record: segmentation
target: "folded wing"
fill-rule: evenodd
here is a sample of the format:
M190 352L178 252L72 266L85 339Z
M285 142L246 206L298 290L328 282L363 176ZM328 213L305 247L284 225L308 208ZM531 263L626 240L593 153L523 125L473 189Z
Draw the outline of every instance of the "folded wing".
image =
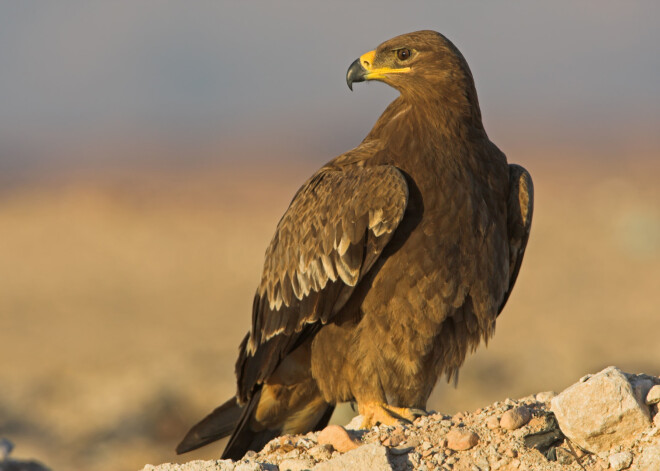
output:
M254 387L269 377L283 358L317 330L342 308L361 279L379 257L403 218L408 199L408 187L402 172L390 165L367 167L355 165L336 168L327 167L320 170L299 190L277 227L276 232L266 252L263 274L254 299L251 331L244 340L236 367L239 401L246 401L252 393Z

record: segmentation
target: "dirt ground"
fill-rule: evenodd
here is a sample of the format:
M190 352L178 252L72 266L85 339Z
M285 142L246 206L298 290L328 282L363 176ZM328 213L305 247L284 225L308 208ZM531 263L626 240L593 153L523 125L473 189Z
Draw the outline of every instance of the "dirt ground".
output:
M233 366L239 342L248 327L252 301L267 244L293 193L318 164L309 163L283 169L268 166L168 175L126 174L53 178L0 188L0 433L15 443L14 458L35 458L55 469L141 469L145 464L215 458L221 453L222 443L178 458L172 450L189 426L229 396L234 389ZM518 283L499 322L494 339L469 358L461 371L458 388L439 383L427 406L448 415L540 391L563 389L579 377L613 363L628 372L660 373L660 161L627 159L609 162L536 156L530 161L512 158L529 169L535 181L536 205L531 238Z

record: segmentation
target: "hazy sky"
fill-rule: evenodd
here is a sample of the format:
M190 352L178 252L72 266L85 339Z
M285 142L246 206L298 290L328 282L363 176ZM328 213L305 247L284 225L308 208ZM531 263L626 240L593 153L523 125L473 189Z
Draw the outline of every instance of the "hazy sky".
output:
M78 141L106 136L144 136L155 139L213 138L235 142L264 142L295 151L314 149L328 158L359 142L395 93L382 84L358 84L352 94L345 84L345 71L354 59L394 35L420 29L434 29L447 35L465 54L475 77L487 129L497 143L539 139L545 144L556 141L616 139L619 133L657 143L660 125L660 1L564 1L540 2L506 1L351 2L261 1L74 1L0 0L0 169L34 157L19 151L46 145L72 146Z

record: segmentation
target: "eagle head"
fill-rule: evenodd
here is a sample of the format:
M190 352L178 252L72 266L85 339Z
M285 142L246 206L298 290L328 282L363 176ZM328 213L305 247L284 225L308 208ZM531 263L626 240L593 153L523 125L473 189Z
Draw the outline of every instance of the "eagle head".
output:
M352 63L347 72L346 79L351 91L353 83L374 80L383 82L397 89L407 102L439 102L445 107L456 108L471 115L480 120L479 107L473 78L466 60L453 43L440 33L428 30L423 30L398 36L386 41L373 50L362 55Z

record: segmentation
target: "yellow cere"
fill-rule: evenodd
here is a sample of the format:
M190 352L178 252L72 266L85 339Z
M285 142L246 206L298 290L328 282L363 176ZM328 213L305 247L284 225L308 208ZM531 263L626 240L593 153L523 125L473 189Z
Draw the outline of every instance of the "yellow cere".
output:
M410 67L400 68L383 67L379 68L372 68L375 59L376 51L372 50L360 56L360 64L369 72L364 76L367 80L383 78L386 74L405 73L410 72Z

